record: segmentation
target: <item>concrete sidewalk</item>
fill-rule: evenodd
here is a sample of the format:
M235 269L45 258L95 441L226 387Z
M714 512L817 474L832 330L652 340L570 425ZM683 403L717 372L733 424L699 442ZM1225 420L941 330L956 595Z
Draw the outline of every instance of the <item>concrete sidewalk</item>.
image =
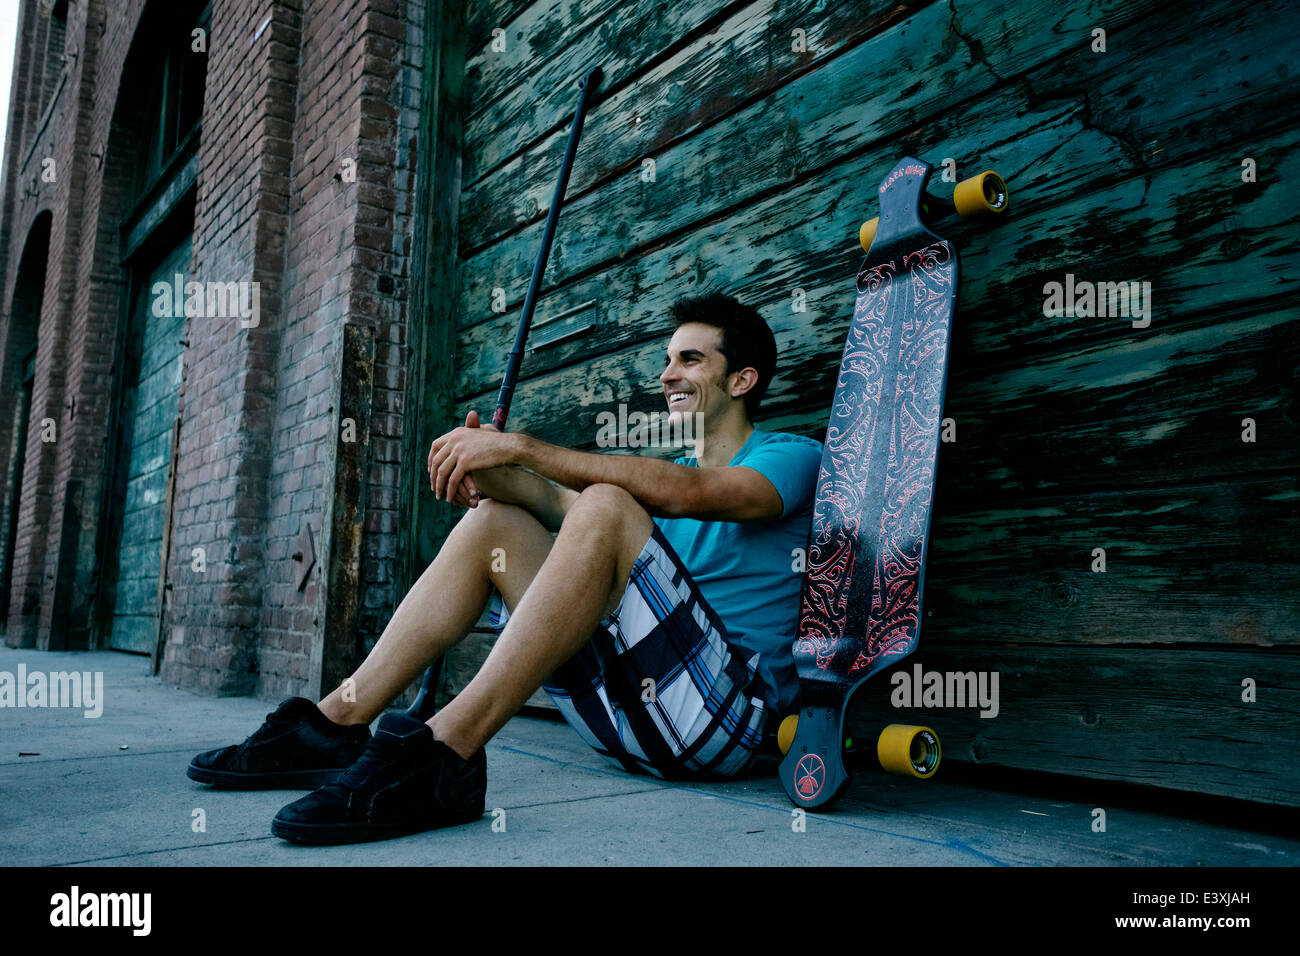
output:
M488 812L479 823L380 843L320 848L299 847L269 835L269 820L300 791L229 792L190 782L184 771L194 753L243 740L275 705L248 698L213 699L168 687L147 674L147 660L118 653L46 653L0 649L0 672L101 671L104 683L103 715L95 719L69 708L0 709L0 860L9 865L540 865L545 864L696 865L1295 865L1300 862L1300 840L1163 815L1150 805L1137 810L1107 804L1107 832L1091 832L1093 803L995 790L943 777L920 783L864 770L832 814L807 816L805 832L795 832L791 807L772 771L727 784L681 785L630 775L587 749L564 724L541 717L516 717L488 747ZM493 810L504 810L505 829L493 829ZM196 810L202 810L207 829L195 833ZM1086 794L1086 783L1069 790Z

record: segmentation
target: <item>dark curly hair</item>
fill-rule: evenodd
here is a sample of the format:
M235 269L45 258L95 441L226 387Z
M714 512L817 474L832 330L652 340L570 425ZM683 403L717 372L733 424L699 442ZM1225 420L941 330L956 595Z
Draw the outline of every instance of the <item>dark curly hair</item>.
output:
M697 296L680 298L671 308L670 317L677 327L687 323L699 323L719 328L722 332L720 349L727 361L726 374L749 367L755 368L758 377L755 385L743 396L747 413L752 421L775 373L777 350L774 335L764 319L756 309L720 292L713 292Z

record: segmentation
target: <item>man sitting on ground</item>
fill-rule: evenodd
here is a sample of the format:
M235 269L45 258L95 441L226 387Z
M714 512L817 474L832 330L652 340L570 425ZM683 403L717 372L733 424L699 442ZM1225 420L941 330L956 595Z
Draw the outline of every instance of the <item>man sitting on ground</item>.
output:
M716 293L676 303L661 384L672 420L691 414L703 428L698 456L676 459L581 452L479 425L477 415L434 441L428 458L435 495L468 507L356 673L317 704L303 698L287 699L244 743L198 755L187 770L191 779L227 788L320 788L279 810L272 833L303 843L341 843L392 837L479 819L485 807L485 745L541 685L583 741L628 769L667 778L726 779L750 767L769 721L795 710L798 685L791 652L802 580L794 556L806 544L822 445L805 437L756 429L751 421L776 369L776 340L757 311ZM383 716L373 737L367 727L434 660L469 634L490 600L503 629L479 671L461 692L425 724L401 712Z

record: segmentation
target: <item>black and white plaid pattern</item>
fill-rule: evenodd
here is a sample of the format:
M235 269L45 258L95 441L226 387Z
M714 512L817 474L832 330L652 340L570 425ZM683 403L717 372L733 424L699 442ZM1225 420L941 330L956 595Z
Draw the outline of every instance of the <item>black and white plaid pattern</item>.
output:
M568 722L593 749L620 762L625 768L669 779L724 779L747 768L761 742L766 718L761 681L755 675L757 655L747 662L735 656L725 640L723 624L701 596L687 571L657 526L631 570L629 582L617 610L603 620L589 642L546 681L543 687ZM502 627L509 616L499 594L493 593L490 624Z

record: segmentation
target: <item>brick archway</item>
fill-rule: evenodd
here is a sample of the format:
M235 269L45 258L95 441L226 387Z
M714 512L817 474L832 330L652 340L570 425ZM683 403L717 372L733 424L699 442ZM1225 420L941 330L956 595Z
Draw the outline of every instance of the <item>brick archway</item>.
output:
M38 517L35 475L24 477L29 461L33 472L38 470L40 458L27 447L34 441L40 444L40 430L31 428L35 357L40 334L41 312L45 294L52 216L48 208L38 213L29 227L14 282L3 345L3 369L0 380L5 396L15 395L8 414L0 422L0 447L4 453L0 463L0 552L0 622L8 646L31 646L35 635L7 627L11 606L21 608L40 599L26 587L14 588L14 566L20 544L30 545L30 537L20 537L18 532L24 516L30 526Z

